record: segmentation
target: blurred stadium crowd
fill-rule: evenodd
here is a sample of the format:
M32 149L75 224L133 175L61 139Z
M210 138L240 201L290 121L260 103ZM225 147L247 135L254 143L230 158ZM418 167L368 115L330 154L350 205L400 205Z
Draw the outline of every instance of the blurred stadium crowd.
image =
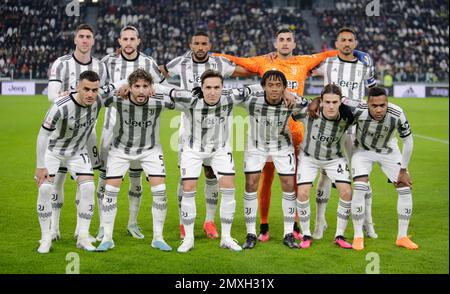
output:
M213 43L213 51L222 52L242 56L252 56L266 53L274 48L272 43L274 32L281 27L287 26L296 31L297 47L295 54L310 54L314 52L310 31L300 9L289 7L276 7L269 1L243 0L188 1L184 0L126 1L121 5L114 5L118 1L107 0L101 2L96 19L96 34L95 55L100 58L116 49L118 35L121 27L132 24L140 30L142 42L141 50L151 56L161 65L186 52L191 35L198 30L208 31ZM322 40L321 49L332 48L334 35L339 28L345 25L354 27L358 33L358 49L371 53L379 73L390 73L395 81L436 82L449 80L449 50L448 1L431 0L427 1L419 0L404 1L400 0L381 0L381 15L368 17L365 13L366 4L362 1L335 1L335 6L313 10ZM55 0L34 1L30 0L2 0L0 7L0 77L10 77L12 72L15 78L29 78L31 73L34 79L46 79L49 66L56 58L71 51L73 47L73 31L84 20L89 8L81 6L80 17L67 17L64 5Z

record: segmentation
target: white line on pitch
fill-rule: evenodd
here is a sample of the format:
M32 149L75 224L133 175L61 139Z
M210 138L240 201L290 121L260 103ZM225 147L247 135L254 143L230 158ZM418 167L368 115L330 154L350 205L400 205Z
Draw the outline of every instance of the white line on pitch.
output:
M439 139L431 137L421 135L417 134L412 134L416 137L432 141L441 143L449 145L449 141Z

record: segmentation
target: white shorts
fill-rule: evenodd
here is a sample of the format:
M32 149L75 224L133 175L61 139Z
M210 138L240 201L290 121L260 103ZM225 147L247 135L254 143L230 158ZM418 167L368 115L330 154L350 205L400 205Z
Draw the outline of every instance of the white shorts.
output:
M125 152L116 148L112 147L109 151L106 171L106 175L107 179L122 178L130 167L132 165L136 166L141 166L145 173L147 177L166 177L165 168L163 155L162 150L160 146L156 146L149 150L144 151L142 154L136 155L125 154Z
M340 158L326 161L324 160L318 160L306 155L302 152L300 152L297 169L297 185L306 184L313 184L317 175L318 170L323 169L328 176L333 182L338 183L346 183L351 184L350 173L348 162L346 158Z
M244 155L244 171L246 174L255 173L260 173L265 165L267 161L273 161L277 171L280 176L291 176L295 175L295 152L293 147L288 149L274 152L266 152L256 149L247 150Z
M193 180L198 179L201 173L202 169L202 165L211 166L215 175L218 179L222 176L235 176L234 161L232 153L231 148L228 147L222 148L212 153L210 152L199 152L195 151L190 148L185 146L181 156L181 163L180 167L181 177L184 180Z
M95 125L94 128L89 137L86 143L85 150L84 152L88 151L87 152L89 159L93 168L93 169L97 169L101 168L101 164L98 146L97 145L97 141L95 129ZM59 168L58 172L65 173L67 172L67 167L65 163L62 163Z
M75 179L79 176L94 176L92 165L86 149L82 147L75 155L71 156L66 156L58 154L47 149L45 156L45 165L47 169L50 176L55 176L58 170L62 166L66 166L73 178Z
M400 171L401 165L402 156L398 148L394 149L391 153L387 154L377 153L373 151L369 150L363 150L358 148L354 152L352 159L352 169L353 179L360 177L369 176L371 172L374 163L378 162L383 172L388 178L392 183L397 182L398 176Z

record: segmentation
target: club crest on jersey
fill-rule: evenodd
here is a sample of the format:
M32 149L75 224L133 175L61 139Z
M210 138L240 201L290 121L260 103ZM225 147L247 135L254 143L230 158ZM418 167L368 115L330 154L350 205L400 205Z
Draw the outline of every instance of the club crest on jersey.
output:
M295 67L293 68L292 69L292 75L296 75L297 73L297 68Z
M189 83L192 83L201 84L201 76L198 74L194 73L193 75L193 79L189 79Z
M298 89L298 83L299 82L295 81L288 80L287 83L287 87L290 89Z

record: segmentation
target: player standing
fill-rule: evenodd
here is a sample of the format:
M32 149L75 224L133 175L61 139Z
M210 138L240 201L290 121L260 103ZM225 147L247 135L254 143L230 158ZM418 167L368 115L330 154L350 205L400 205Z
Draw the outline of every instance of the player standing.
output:
M364 246L363 224L364 220L366 194L369 189L368 180L374 163L379 163L383 172L394 185L398 194L397 210L398 216L398 233L395 245L409 249L418 249L418 245L411 241L407 235L409 223L412 212L412 181L408 173L407 168L413 151L413 139L411 135L411 128L402 109L396 105L389 103L385 89L374 87L369 90L367 106L364 112L359 115L357 119L355 150L352 157L352 171L354 183L354 196L352 202L352 215L354 227L353 249L362 250ZM403 142L403 150L400 152L395 134L396 130Z
M118 41L120 45L120 53L113 53L104 57L102 61L106 66L107 71L110 82L115 82L129 78L130 74L139 68L143 69L151 74L153 82L162 83L164 79L155 61L152 58L137 50L141 42L138 30L132 26L126 26L121 29ZM129 175L130 183L128 195L129 205L129 218L126 232L135 238L142 239L145 237L140 230L137 219L142 197L142 179L141 177L142 169L140 165L133 161L130 165ZM117 111L115 107L107 107L102 132L100 143L100 153L101 163L99 181L97 189L98 211L101 212L102 202L105 188L106 176L107 156L109 148L113 139L113 129L115 125ZM100 224L97 236L97 240L101 241L103 237L103 222L100 212Z
M97 73L88 70L80 74L76 92L63 97L50 107L46 115L38 136L36 149L37 161L37 166L35 174L35 179L39 188L37 204L37 211L42 235L38 253L49 253L52 243L51 219L52 215L51 195L54 190L53 185L55 175L62 164L66 165L71 174L77 182L77 190L79 194L77 213L78 217L78 226L77 247L90 251L96 250L89 237L89 228L95 207L94 192L95 188L92 165L86 148L88 139L94 128L102 102L99 92L100 79ZM104 87L102 96L109 96L114 86Z
M101 210L104 233L101 244L97 247L97 251L106 251L114 247L113 234L114 222L117 211L117 198L120 190L120 186L124 175L132 163L142 166L149 182L153 198L152 207L153 233L152 247L165 251L173 250L163 239L163 230L167 208L167 201L165 181L165 170L163 154L159 139L160 115L165 107L173 108L173 104L169 98L164 99L163 95L157 94L156 99L150 98L153 82L151 74L142 69L138 69L129 75L128 82L130 89L129 100L120 100L114 97L105 100L105 106L117 108L117 121L114 127L114 137L108 155L105 191Z
M366 85L368 88L376 86L375 73L375 69L368 56L367 57L369 61L363 62L361 56L359 60L355 55L365 54L355 50L357 44L356 33L352 28L344 27L337 31L335 45L339 53L337 56L327 58L314 72L324 77L324 85L330 84L334 83L340 87L344 97L354 100L363 101L365 94ZM331 180L321 172L316 193L316 218L315 227L313 235L313 239L321 239L327 226L325 217L326 207L331 191ZM367 235L372 238L377 238L374 228L371 211L372 203L372 194L369 183L369 189L366 194L365 211L366 211L364 225ZM348 159L351 159L354 138L355 126L348 130L345 139L345 148Z
M190 90L201 85L201 76L207 70L214 70L220 73L223 77L238 76L247 76L252 74L238 65L237 66L222 57L209 56L208 53L211 49L212 45L208 35L204 32L197 32L192 37L189 45L191 50L186 53L182 56L177 57L165 65L160 67L162 73L167 77L179 76L181 81L180 88ZM207 236L212 239L218 238L218 233L214 220L218 203L219 191L218 181L211 167L204 163L205 181L206 213L203 228ZM188 122L185 114L182 111L179 133L178 166L180 164L184 143L186 137ZM181 177L178 188L178 198L179 208L181 207L182 187ZM180 216L180 236L184 239L185 231Z
M311 187L316 177L318 170L322 170L326 171L329 177L335 182L340 198L337 211L337 226L335 236L335 243L342 248L348 249L353 247L344 240L344 233L347 226L350 213L352 195L351 190L350 172L348 162L343 153L343 138L348 128L353 124L355 115L362 111L359 107L345 105L341 103L342 94L339 87L334 84L329 84L324 87L321 94L320 99L322 105L318 119L314 119L306 115L306 108L294 117L302 119L305 126L305 140L302 142L297 171L297 210L303 235L303 240L300 244L300 248L310 248L312 241L312 237L310 231L310 218L311 212L309 200Z
M312 55L293 56L293 51L296 47L295 36L294 32L288 29L280 29L275 35L275 41L274 46L276 50L276 58L272 59L266 56L259 56L247 58L241 58L229 55L221 54L215 54L227 58L251 72L257 73L261 78L265 72L269 70L275 69L283 72L287 80L287 90L296 94L302 97L304 90L304 82L308 76L311 70L317 66L328 57L335 56L337 51L330 51ZM268 218L271 194L271 187L274 177L275 168L273 162L268 162L264 167L259 191L260 221L260 231L259 240L264 241L269 241L269 229ZM298 154L299 146L303 139L303 125L291 119L289 125L295 150L295 154ZM298 239L302 239L296 222L293 228L294 236Z
M247 89L246 98L242 105L248 110L250 117L250 125L244 159L244 167L246 179L244 202L245 219L247 231L246 240L243 246L244 249L251 249L255 247L257 238L255 225L258 206L257 193L261 171L269 157L273 161L279 175L282 188L282 203L284 226L283 243L290 248L298 248L291 230L294 224L296 207L295 184L295 153L288 124L293 111L299 111L308 105L307 100L301 99L297 100L292 110L282 104L285 91L287 87L287 81L285 76L281 71L271 70L263 74L260 86L251 86Z
M52 65L50 71L48 89L48 100L53 103L57 102L61 93L72 91L76 90L80 74L87 70L91 70L97 73L100 78L100 85L104 85L106 80L106 70L104 65L96 58L91 55L91 51L95 41L93 28L86 24L82 24L77 27L74 38L75 50L71 53L58 58ZM52 219L51 224L52 228L53 240L60 240L60 231L59 227L60 217L60 212L64 202L64 185L67 169L64 165L61 165L54 179L54 190L52 193ZM100 163L97 145L95 127L88 140L87 149L93 168L96 169L100 167ZM80 218L78 214L77 219L77 227L75 231L75 238L77 238L78 232L78 225ZM76 202L78 208L79 194L77 190ZM90 237L92 243L96 238Z
M221 239L220 246L235 251L243 250L231 236L231 227L234 217L236 204L235 197L235 173L232 149L229 143L229 120L232 115L233 105L242 95L233 90L223 90L223 77L218 71L206 70L201 77L201 89L197 88L192 95L189 91L175 91L170 95L174 97L175 107L185 111L187 120L186 129L187 133L185 138L180 168L183 186L181 205L181 213L186 235L177 251L184 253L194 248L194 225L197 213L195 200L198 178L201 173L202 164L210 166L218 179L221 195L220 211L221 227Z

